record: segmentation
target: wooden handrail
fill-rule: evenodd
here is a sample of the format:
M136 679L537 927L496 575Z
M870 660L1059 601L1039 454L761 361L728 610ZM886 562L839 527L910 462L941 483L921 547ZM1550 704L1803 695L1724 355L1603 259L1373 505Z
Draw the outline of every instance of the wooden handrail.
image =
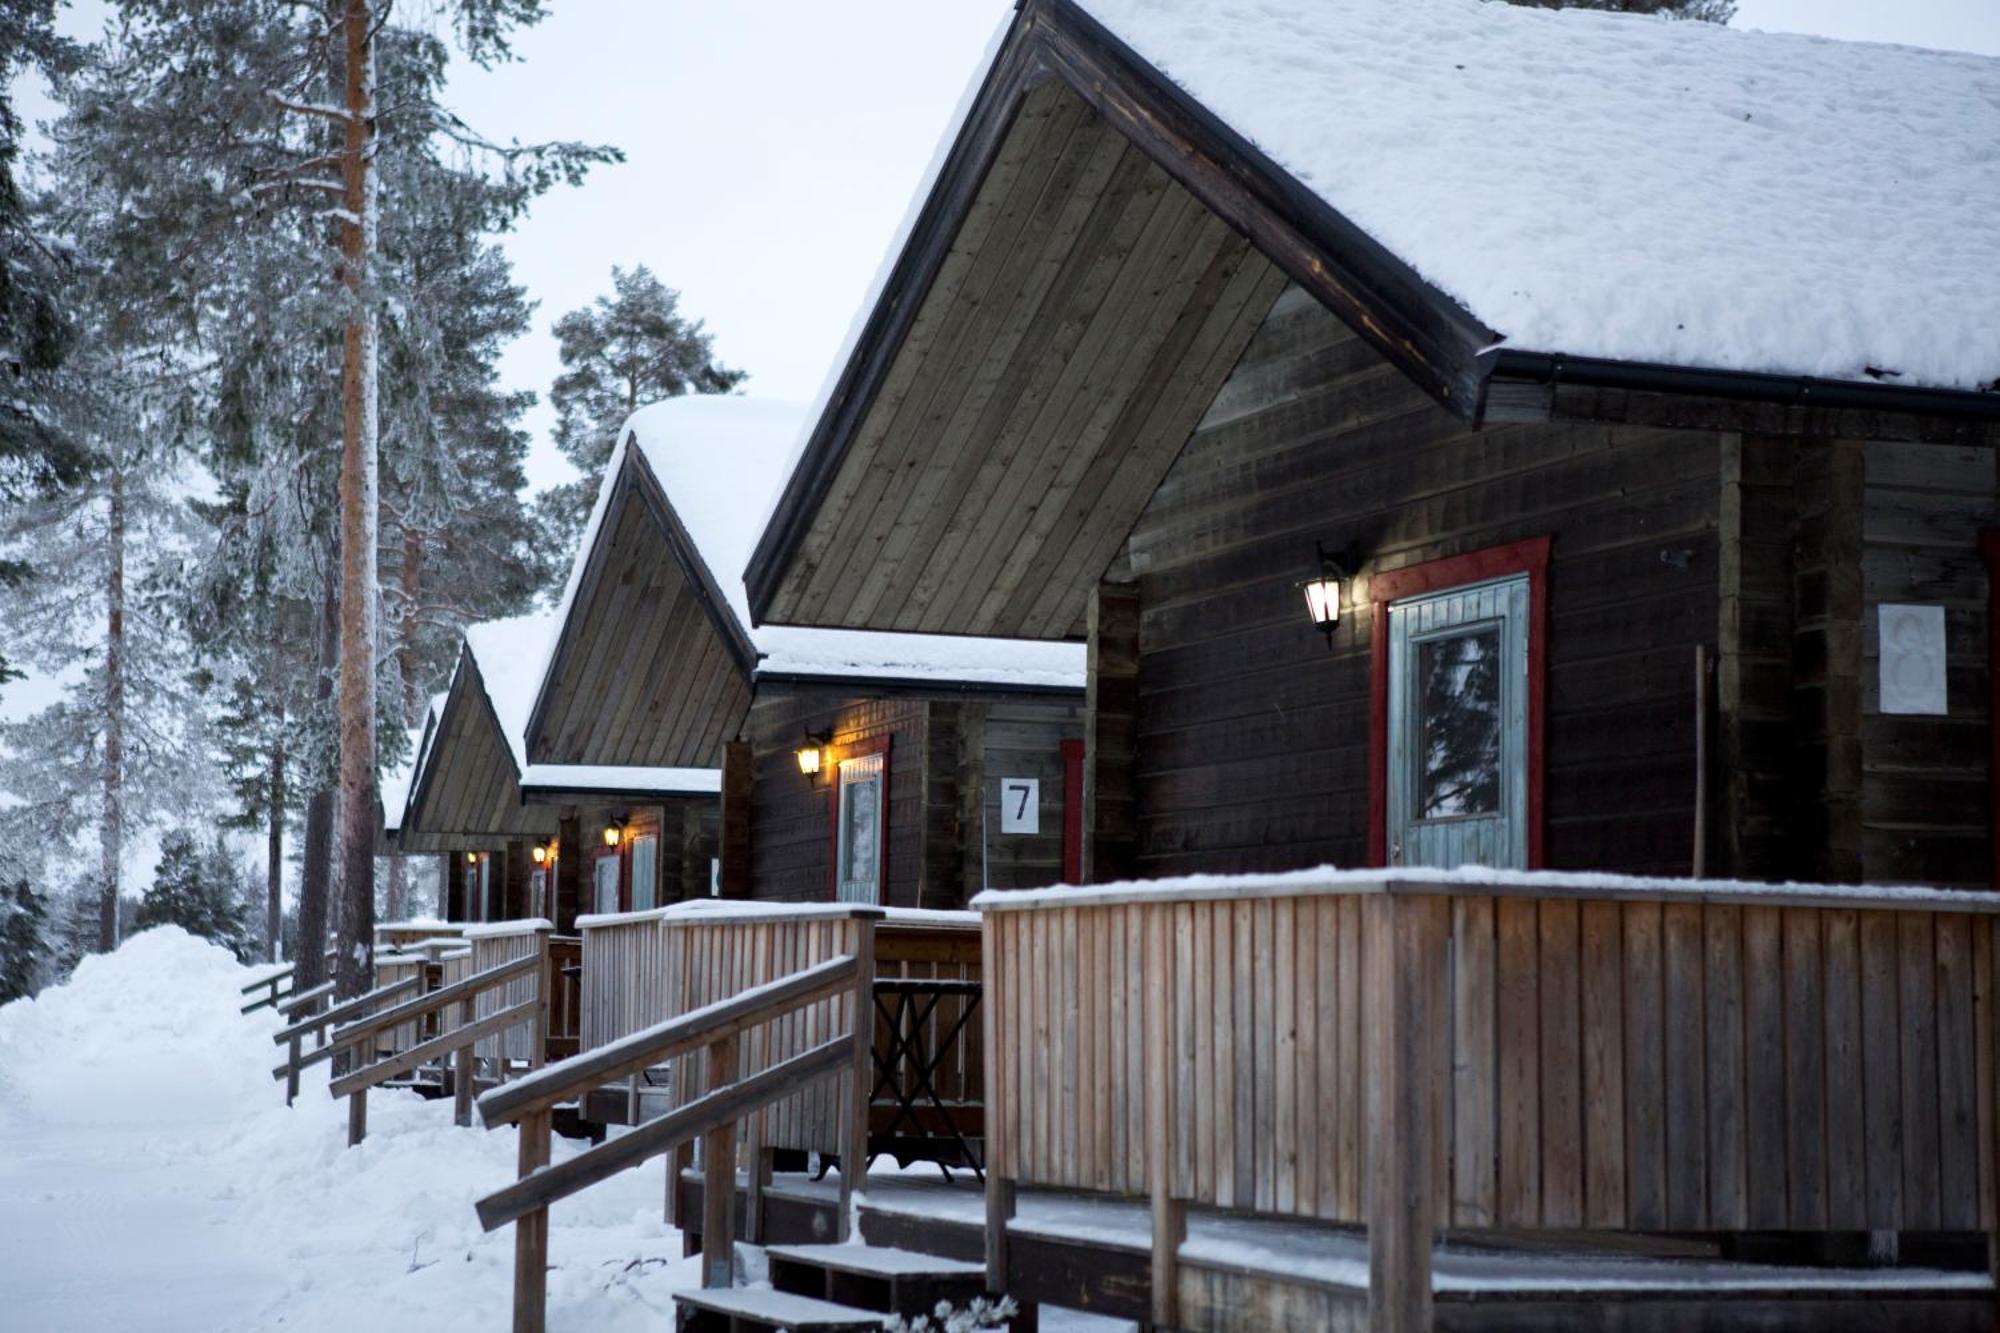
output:
M240 993L248 994L262 987L269 986L295 973L297 963L293 962L285 965L277 970L250 982L240 988Z
M282 1045L295 1037L313 1032L331 1023L337 1023L365 1013L376 1004L419 985L423 978L412 975L311 1016L273 1034L273 1043Z
M364 1091L400 1074L409 1072L432 1059L521 1023L537 1020L542 1002L536 998L515 1005L417 1044L402 1052L349 1073L332 1081L329 1090L331 1096L338 1098Z
M283 999L276 1002L274 1006L278 1013L287 1018L304 1006L328 995L333 991L336 982L329 980L306 990L291 992Z
M528 955L468 977L413 1000L335 1030L329 1042L329 1048L339 1049L351 1046L384 1029L427 1014L447 1004L469 998L511 978L539 969L542 960L539 955Z
M858 959L842 954L823 963L687 1013L486 1092L477 1102L481 1118L489 1129L512 1123L562 1102L762 1022L784 1012L852 988L857 982Z
M791 1094L806 1084L840 1073L851 1060L854 1039L851 1033L820 1044L765 1071L698 1097L681 1107L554 1166L547 1167L479 1200L476 1206L483 1228L490 1232L736 1120L766 1103Z

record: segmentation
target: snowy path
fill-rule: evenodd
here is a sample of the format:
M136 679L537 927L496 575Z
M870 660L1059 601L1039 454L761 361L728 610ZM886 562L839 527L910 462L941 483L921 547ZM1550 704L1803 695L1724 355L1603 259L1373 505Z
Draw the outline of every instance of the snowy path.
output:
M453 1127L447 1105L400 1093L371 1097L368 1140L356 1151L345 1148L345 1110L326 1095L325 1065L314 1070L292 1110L271 1078L273 1014L238 1015L245 973L222 951L170 927L138 935L114 955L86 960L70 983L0 1009L0 1328L10 1333L216 1333L421 1328L427 1333L483 1333L509 1325L512 1231L480 1232L472 1201L515 1177L516 1134ZM699 1282L698 1260L682 1260L680 1235L661 1221L665 1167L656 1161L560 1203L551 1212L549 1329L656 1333L674 1327L672 1291ZM1132 1327L1077 1314L1045 1312L1048 1333L1099 1333ZM577 1149L558 1139L557 1160Z

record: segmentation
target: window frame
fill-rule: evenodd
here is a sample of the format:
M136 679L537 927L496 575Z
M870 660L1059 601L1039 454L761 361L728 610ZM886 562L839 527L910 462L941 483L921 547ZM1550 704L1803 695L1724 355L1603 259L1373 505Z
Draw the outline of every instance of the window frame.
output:
M890 850L890 817L892 781L892 736L885 734L838 746L827 761L832 775L828 783L827 896L829 902L840 902L839 860L842 778L841 765L847 761L880 754L882 758L880 785L880 829L878 853L876 906L887 905Z
M1379 868L1388 865L1388 801L1390 656L1389 607L1394 602L1497 579L1524 576L1528 579L1526 766L1526 868L1539 869L1545 866L1544 748L1549 614L1548 573L1553 535L1544 535L1372 574L1367 589L1371 617L1370 710L1367 865Z

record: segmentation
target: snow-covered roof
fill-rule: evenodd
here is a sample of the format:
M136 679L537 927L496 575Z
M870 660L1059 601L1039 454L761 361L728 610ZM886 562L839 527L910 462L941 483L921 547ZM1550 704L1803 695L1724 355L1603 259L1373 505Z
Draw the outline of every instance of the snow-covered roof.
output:
M519 786L570 791L608 791L621 793L698 794L720 792L720 771L715 769L631 767L627 766L528 764L526 734L549 657L549 645L561 620L559 613L535 613L466 626L465 642L476 665L488 699L513 758Z
M1889 371L1891 383L1974 389L2000 378L2000 59L1753 31L1646 16L1458 0L1079 0L1090 15L1291 175L1521 351L1852 379Z
M1059 642L775 626L752 626L743 574L773 498L789 476L795 445L807 420L805 410L796 404L729 396L681 396L638 410L621 431L560 612L565 617L610 501L611 484L632 447L659 483L733 615L759 655L758 673L1023 686L1083 687L1085 672L1085 646Z

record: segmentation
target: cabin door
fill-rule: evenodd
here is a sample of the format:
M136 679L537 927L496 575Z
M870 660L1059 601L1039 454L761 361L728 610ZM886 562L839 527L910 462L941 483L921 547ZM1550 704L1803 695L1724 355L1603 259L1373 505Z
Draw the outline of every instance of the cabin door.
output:
M1528 579L1520 577L1451 589L1391 604L1389 615L1388 844L1391 865L1525 868L1527 853L1527 755Z
M841 761L838 767L838 791L835 857L837 898L841 901L875 905L881 901L882 861L884 846L886 753L876 752Z
M592 853L593 897L593 911L602 914L618 913L621 909L620 897L621 857L617 849L598 849Z

